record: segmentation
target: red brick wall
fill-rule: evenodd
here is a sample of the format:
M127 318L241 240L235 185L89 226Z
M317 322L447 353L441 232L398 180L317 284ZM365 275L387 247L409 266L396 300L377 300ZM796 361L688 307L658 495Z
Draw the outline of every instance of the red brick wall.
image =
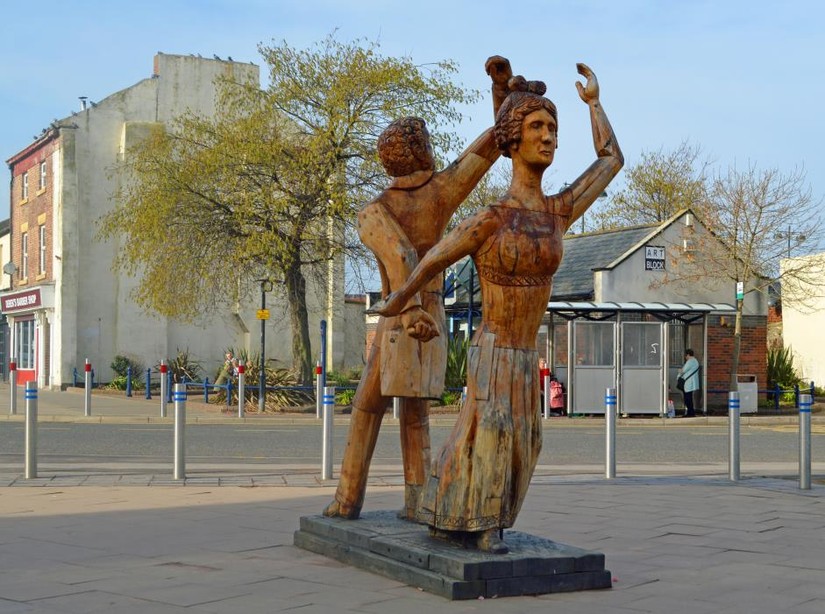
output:
M12 288L27 287L53 280L53 240L54 220L52 219L55 170L53 163L52 153L58 149L58 139L50 138L24 152L11 162L11 209L10 232L12 261L20 268L22 264L22 229L27 223L28 243L28 267L26 271L19 270L12 280ZM45 228L46 249L44 274L39 274L40 236L39 228L42 224ZM44 190L39 188L40 164L46 161L46 180ZM28 199L23 203L22 194L23 174L28 172Z
M708 318L708 367L707 380L708 390L728 390L730 386L730 379L733 357L735 319L733 315L727 316L712 316ZM743 316L738 374L756 375L759 390L767 389L767 316Z

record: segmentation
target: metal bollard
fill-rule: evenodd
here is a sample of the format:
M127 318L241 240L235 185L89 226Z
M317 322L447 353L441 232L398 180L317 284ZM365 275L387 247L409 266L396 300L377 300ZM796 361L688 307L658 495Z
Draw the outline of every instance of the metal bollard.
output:
M38 396L35 382L27 382L25 389L25 403L26 407L25 430L25 478L30 479L37 478L37 432Z
M84 416L91 416L91 402L92 380L91 364L88 358L85 359L84 372Z
M334 417L334 408L335 386L324 387L323 402L323 430L322 453L322 473L321 478L324 480L331 480L333 475L333 459L332 448Z
M185 384L175 384L173 393L174 409L174 461L173 478L177 480L181 480L185 479L185 432L186 410L186 388Z
M800 394L800 401L799 414L800 418L799 429L799 488L805 490L811 490L811 414L812 396L809 394Z
M244 418L245 393L245 365L243 361L240 361L238 367L238 418Z
M16 415L17 411L17 377L16 362L14 359L9 363L10 383L10 415Z
M606 459L605 478L612 479L616 477L616 432L617 410L617 397L615 388L607 388L605 395L606 435Z
M132 367L128 365L127 369L126 380L126 397L133 397L132 386Z
M321 361L317 361L315 370L316 380L316 417L320 420L323 416L323 382Z
M738 481L740 478L740 393L737 391L730 391L728 403L729 417L729 477L731 481Z
M164 419L167 415L168 380L168 366L165 360L161 360L160 365L160 417Z
M544 404L543 413L545 420L550 418L550 375L545 375L541 383L544 396Z
M402 399L399 397L393 397L393 418L397 420L400 418L401 410Z

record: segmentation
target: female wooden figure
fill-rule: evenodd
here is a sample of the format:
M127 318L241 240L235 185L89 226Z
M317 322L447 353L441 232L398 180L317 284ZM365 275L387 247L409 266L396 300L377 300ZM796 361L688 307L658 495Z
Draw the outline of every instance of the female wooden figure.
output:
M404 285L372 310L385 316L399 314L422 284L460 258L470 254L479 273L482 296L482 322L472 341L468 365L468 395L456 424L433 466L423 494L419 519L430 525L431 534L495 553L508 552L501 530L512 526L522 505L542 443L536 343L537 333L550 295L552 278L562 258L564 232L592 204L622 167L624 160L611 126L599 102L599 87L594 73L584 64L577 64L578 72L586 78L586 85L575 83L580 97L589 106L594 144L598 158L580 177L558 194L547 196L541 191L542 174L553 161L557 137L557 113L553 102L541 96L521 91L510 94L497 113L495 131L497 146L513 163L513 179L503 199L468 218L428 252Z

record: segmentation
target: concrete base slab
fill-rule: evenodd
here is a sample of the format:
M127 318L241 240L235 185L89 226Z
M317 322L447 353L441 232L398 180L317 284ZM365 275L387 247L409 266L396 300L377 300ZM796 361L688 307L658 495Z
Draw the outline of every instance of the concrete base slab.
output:
M405 583L452 600L541 594L595 589L610 588L612 583L611 572L605 569L604 554L574 547L517 531L505 531L504 538L511 552L500 556L466 548L430 537L426 526L398 519L394 511L366 512L357 520L311 516L300 517L300 530L295 532L294 542L296 546Z

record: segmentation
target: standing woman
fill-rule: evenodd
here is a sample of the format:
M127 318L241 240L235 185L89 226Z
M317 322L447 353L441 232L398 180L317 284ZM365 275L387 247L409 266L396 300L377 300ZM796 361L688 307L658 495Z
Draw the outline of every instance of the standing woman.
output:
M546 197L540 188L543 174L553 161L557 139L557 115L555 105L545 97L521 90L510 94L497 113L495 128L497 145L504 155L512 159L513 175L509 190L498 202L470 216L425 255L405 285L372 310L386 316L399 314L418 289L450 264L470 254L479 273L482 296L482 322L471 343L468 368L468 396L452 432L438 456L425 487L419 518L428 524L432 535L494 553L508 552L500 531L513 525L522 504L540 452L542 441L536 339L551 291L552 278L562 258L564 232L590 207L623 165L623 156L599 100L599 88L595 75L585 64L577 64L578 72L586 78L586 85L575 83L582 100L589 106L594 144L598 159L578 178L560 193Z
M693 349L687 349L685 352L685 363L679 371L678 375L684 378L684 387L683 392L685 408L685 417L695 417L694 400L694 392L700 388L700 381L699 374L700 366L698 361L695 357Z

